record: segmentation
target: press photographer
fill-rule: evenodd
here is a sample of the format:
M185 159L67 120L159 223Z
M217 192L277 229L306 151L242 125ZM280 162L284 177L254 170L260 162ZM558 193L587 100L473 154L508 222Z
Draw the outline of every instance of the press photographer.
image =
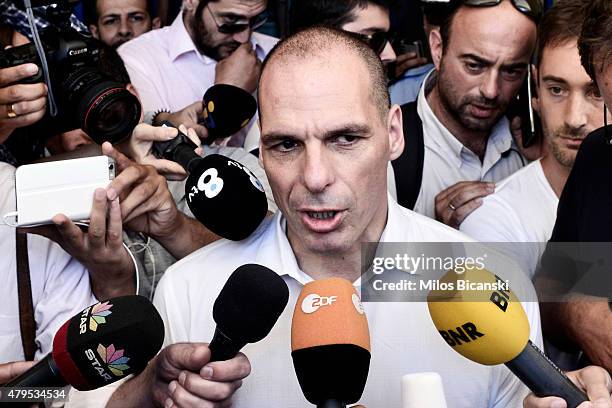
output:
M141 106L138 100L124 85L102 71L99 67L103 44L73 27L68 0L64 0L45 8L44 13L48 25L42 29L39 36L37 27L41 20L34 17L31 8L27 13L29 22L38 21L31 33L33 42L0 51L0 103L4 114L0 120L0 140L5 140L18 128L23 128L24 135L13 135L6 145L20 162L31 160L41 155L42 145L47 136L79 128L86 132L93 140L100 144L107 140L114 143L127 137L141 119ZM4 15L20 16L17 27L27 31L23 24L24 12L9 4L1 6L6 9ZM6 22L15 22L5 17Z

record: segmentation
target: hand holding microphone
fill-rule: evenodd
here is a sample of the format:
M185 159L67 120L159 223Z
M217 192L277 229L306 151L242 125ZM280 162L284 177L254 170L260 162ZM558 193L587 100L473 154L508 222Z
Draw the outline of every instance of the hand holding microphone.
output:
M558 396L563 398L570 408L576 408L583 402L588 401L588 397L579 389L529 340L530 328L526 314L515 294L509 290L493 290L484 297L480 290L478 294L468 291L431 291L428 297L428 307L434 324L447 344L465 357L480 364L491 365L504 364L526 385L539 397ZM483 269L468 269L465 273L460 275L451 270L440 281L454 283L459 276L464 280L491 284L504 282L502 279Z
M213 317L217 325L211 344L197 343L179 343L168 346L156 357L155 364L149 364L148 372L121 386L108 404L109 407L142 406L152 397L160 405L196 406L211 402L225 407L234 392L241 386L241 382L250 372L250 364L246 356L238 351L248 343L253 343L261 340L268 335L286 306L289 294L287 286L279 275L267 268L254 264L247 264L236 269L224 285L213 306Z
M294 310L291 333L292 358L299 383L307 400L321 408L342 408L359 400L363 392L369 371L370 355L370 341L368 325L364 310L358 295L350 282L340 278L330 278L310 282L304 286L299 296Z

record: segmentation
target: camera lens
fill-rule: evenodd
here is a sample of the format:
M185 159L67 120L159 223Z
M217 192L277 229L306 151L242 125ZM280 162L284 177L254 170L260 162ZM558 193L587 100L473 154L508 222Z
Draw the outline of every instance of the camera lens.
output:
M64 88L71 106L73 106L81 127L96 143L101 144L105 141L115 143L129 136L140 120L141 106L137 98L133 95L120 83L106 78L98 71L91 68L81 68L76 70L66 79Z

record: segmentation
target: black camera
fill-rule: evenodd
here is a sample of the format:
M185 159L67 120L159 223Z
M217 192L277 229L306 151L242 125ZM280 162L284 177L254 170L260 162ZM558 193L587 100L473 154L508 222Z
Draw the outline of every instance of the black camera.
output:
M126 89L125 85L104 74L98 67L101 46L97 40L72 28L70 24L70 9L51 5L47 10L47 19L51 24L39 34L47 61L51 88L56 100L57 114L52 117L48 108L44 119L38 124L45 134L51 135L79 128L84 131L98 144L108 141L115 143L130 135L135 126L139 123L142 109L139 100ZM39 66L39 73L20 82L23 83L37 83L44 80L43 67L34 43L0 51L0 69L27 63L33 63Z

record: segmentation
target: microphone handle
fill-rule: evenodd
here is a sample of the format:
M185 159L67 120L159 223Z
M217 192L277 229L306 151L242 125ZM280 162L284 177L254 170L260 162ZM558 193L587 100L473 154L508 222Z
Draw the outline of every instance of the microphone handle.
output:
M4 387L39 387L43 386L48 387L62 387L68 385L68 384L61 375L52 357L51 352L48 355L28 370L8 383L4 384Z
M568 408L575 408L583 402L589 401L587 395L578 388L539 348L529 340L524 350L516 357L505 364L536 396L540 397L555 396L563 398L567 403Z
M172 160L180 164L187 172L191 173L197 165L199 161L204 160L194 152L193 146L181 144L175 149Z
M317 408L346 408L346 404L338 400L334 399L329 399L324 401L320 404L317 404Z
M193 151L197 148L197 145L193 142L182 132L178 131L178 135L174 138L168 141L160 141L153 143L153 151L157 157L161 157L176 162L182 166L186 171L191 172L195 165L194 161L202 158ZM168 121L164 121L160 124L165 127L171 127L176 128L178 127Z
M217 325L213 338L209 344L209 348L211 352L211 357L210 361L223 361L228 360L236 356L240 349L247 343L242 343L236 342L224 334Z

